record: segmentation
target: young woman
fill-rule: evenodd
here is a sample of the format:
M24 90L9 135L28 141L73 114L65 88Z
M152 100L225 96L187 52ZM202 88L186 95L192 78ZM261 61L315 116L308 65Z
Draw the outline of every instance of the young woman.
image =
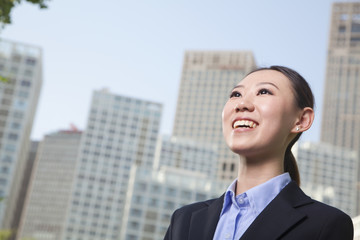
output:
M310 87L303 77L293 70L282 66L258 69L248 74L232 91L229 99L224 107L222 116L223 122L223 133L227 144L232 151L240 155L238 177L229 187L225 194L219 198L197 203L182 207L174 212L164 240L211 240L230 239L271 240L275 239L302 240L322 239L327 240L353 240L353 225L350 217L339 210L316 201L305 195L299 187L300 179L296 162L291 149L302 133L310 128L314 119L314 100Z

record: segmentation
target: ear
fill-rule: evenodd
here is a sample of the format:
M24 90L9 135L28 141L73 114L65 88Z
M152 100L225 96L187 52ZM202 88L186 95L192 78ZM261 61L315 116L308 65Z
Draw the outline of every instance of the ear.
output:
M291 132L294 133L304 132L310 128L314 120L314 113L313 109L309 107L304 107L306 108L302 109L295 125Z

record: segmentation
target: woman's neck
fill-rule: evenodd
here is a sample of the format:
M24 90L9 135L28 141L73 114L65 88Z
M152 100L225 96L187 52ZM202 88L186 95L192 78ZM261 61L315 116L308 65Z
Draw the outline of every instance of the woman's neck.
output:
M268 159L265 161L256 161L240 157L240 162L239 166L236 191L236 196L248 190L269 180L274 177L284 173L283 161L276 158L272 159Z

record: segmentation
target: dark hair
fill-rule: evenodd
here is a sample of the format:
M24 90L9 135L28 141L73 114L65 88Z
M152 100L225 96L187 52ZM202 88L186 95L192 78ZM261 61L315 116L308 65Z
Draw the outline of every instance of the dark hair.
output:
M314 97L311 89L309 85L305 79L298 73L294 70L287 67L281 66L271 66L266 68L259 68L251 71L248 75L255 72L263 70L273 70L277 71L281 73L287 77L291 83L293 89L292 90L294 94L295 100L295 104L301 109L308 107L314 108ZM284 158L284 168L285 172L289 172L291 179L295 181L300 186L300 176L296 160L294 156L291 151L292 146L297 142L300 137L302 133L300 131L296 136L289 144L287 147Z

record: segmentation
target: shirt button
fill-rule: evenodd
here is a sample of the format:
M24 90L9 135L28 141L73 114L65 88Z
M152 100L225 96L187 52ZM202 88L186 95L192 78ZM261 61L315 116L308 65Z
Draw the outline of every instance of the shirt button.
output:
M239 198L238 201L239 204L243 204L244 203L244 199L243 198Z
M231 234L229 233L228 232L225 236L226 239L230 239L231 238Z

